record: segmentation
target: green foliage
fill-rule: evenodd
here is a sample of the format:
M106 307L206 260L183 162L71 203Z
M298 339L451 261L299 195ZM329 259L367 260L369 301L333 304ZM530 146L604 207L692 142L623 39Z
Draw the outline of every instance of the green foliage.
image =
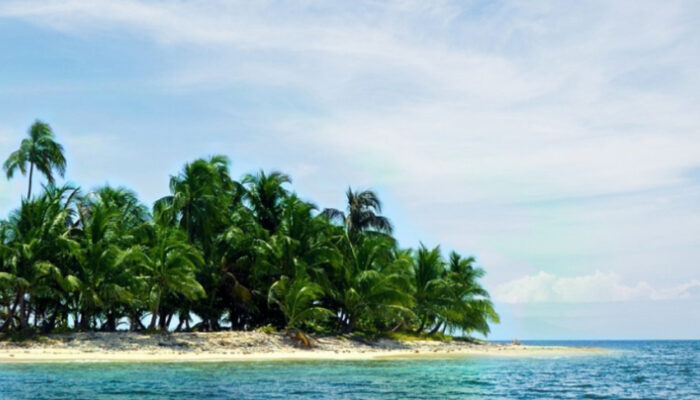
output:
M300 277L293 280L286 276L283 276L270 287L268 298L270 303L276 303L285 316L287 328L297 329L301 329L305 323L312 321L317 321L333 317L333 313L329 310L318 305L323 293L321 286L305 278Z
M154 239L149 247L143 246L136 246L124 252L122 258L132 262L132 270L138 273L139 278L148 292L144 299L149 306L152 317L149 329L155 329L157 319L161 311L161 305L167 296L180 297L187 300L195 300L206 297L205 290L195 277L196 272L203 262L200 252L188 242L185 233L175 228L170 227L154 226ZM166 328L166 319L161 314L161 328Z
M382 208L382 204L375 192L370 190L360 191L354 191L349 187L346 192L347 202L347 213L336 209L330 208L325 209L322 214L330 220L338 219L343 222L349 235L353 238L362 232L372 231L392 234L393 227L389 219L380 215Z
M148 209L129 189L104 186L85 193L73 187L53 185L53 171L63 174L65 167L62 151L48 125L37 121L30 130L30 135L4 164L9 179L17 172L40 170L50 183L39 196L23 199L21 206L0 223L0 330L10 335L73 330L182 330L255 329L270 333L284 329L303 344L311 343L303 332L342 333L362 337L384 336L402 340L449 339L448 334L489 333L489 324L499 320L486 291L477 281L485 274L472 258L464 258L453 252L446 261L439 248L401 249L392 235L392 223L381 214L382 205L376 192L348 190L345 211L326 209L319 213L315 205L301 199L289 189L290 177L279 172L248 174L239 182L230 177L230 160L220 155L188 162L180 173L170 179L170 192Z
M54 183L54 178L53 171L56 170L60 176L64 176L66 165L66 161L63 154L63 147L56 141L50 125L38 120L29 128L29 137L22 140L20 148L11 154L5 162L3 166L6 172L7 178L10 180L18 169L23 175L27 173L27 166L29 166L29 182L27 199L31 198L32 178L34 168L42 173L50 184Z

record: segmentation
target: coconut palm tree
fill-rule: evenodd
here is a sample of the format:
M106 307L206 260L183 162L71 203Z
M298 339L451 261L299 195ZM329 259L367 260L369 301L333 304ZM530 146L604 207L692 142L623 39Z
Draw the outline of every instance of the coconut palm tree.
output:
M170 190L171 194L156 201L154 205L154 212L160 224L179 225L187 234L189 240L202 248L205 258L209 257L216 236L223 228L223 223L226 219L226 214L232 208L237 184L230 178L228 170L230 162L226 156L217 155L206 159L199 159L186 164L182 172L170 178Z
M278 226L276 232L268 238L257 242L259 255L261 256L254 272L262 276L272 276L274 281L282 275L293 276L301 267L305 272L322 273L321 264L327 262L330 254L333 250L332 244L326 234L327 223L320 218L314 216L311 212L317 208L312 204L301 200L294 194L290 194L282 202Z
M131 254L125 257L133 259L138 272L149 292L148 300L152 317L150 322L149 329L154 329L159 315L161 319L160 327L167 328L166 319L161 313L161 307L166 296L181 296L192 301L206 296L205 291L201 284L196 280L195 273L203 261L200 253L195 247L188 243L186 234L178 229L170 227L162 227L155 225L155 241L151 246L145 249L139 246L130 250Z
M248 174L243 178L242 183L247 187L247 191L244 196L260 225L270 233L274 233L280 223L283 210L283 203L284 199L287 195L287 190L282 186L287 183L291 183L291 178L287 175L277 171L267 174L261 170L256 174Z
M449 289L448 293L452 300L444 312L443 319L444 324L443 329L449 328L453 330L460 330L465 333L475 331L487 335L490 331L490 323L498 323L499 319L488 293L477 280L485 275L484 269L474 266L476 260L472 257L464 258L455 252L451 252L449 266L445 274ZM440 322L433 329L434 333L440 328Z
M197 272L197 279L205 288L207 295L205 299L194 304L194 309L202 320L202 325L210 329L218 329L219 321L225 310L222 304L222 297L220 292L227 282L225 272L226 268L224 256L225 249L220 238L231 228L231 222L241 207L241 198L244 191L241 185L230 178L229 171L230 162L226 156L217 155L206 159L198 159L186 165L180 174L171 178L170 183L171 195L163 197L155 203L153 212L156 224L163 225L178 226L186 232L189 241L201 251L204 262Z
M29 168L29 179L27 195L27 200L31 197L33 174L35 168L42 173L50 184L54 184L54 180L53 170L57 171L62 178L65 172L66 162L63 152L63 148L60 144L56 142L54 134L50 126L42 121L36 120L29 130L29 137L22 140L19 149L10 154L3 166L9 180L18 169L24 175L27 171L27 165Z
M132 191L123 187L119 187L115 188L105 184L87 195L86 202L89 208L93 208L97 203L101 203L105 206L118 211L118 221L117 225L122 239L133 239L134 231L140 228L150 220L150 214L148 209L144 204L140 202L136 194Z
M19 312L19 329L27 329L31 305L37 298L49 296L54 298L54 303L58 302L65 291L70 291L77 282L76 278L57 266L61 251L59 245L61 236L65 234L70 216L70 204L76 193L75 189L66 187L58 189L49 186L44 195L32 200L23 200L21 205L2 226L3 243L0 245L4 262L4 271L0 272L0 279L4 286L12 288L16 296L3 325L2 329L6 329L12 324L15 313ZM35 317L35 322L39 319Z
M310 343L303 333L304 324L311 321L317 322L334 317L333 312L321 306L319 300L323 296L324 292L320 285L311 281L306 277L302 276L292 279L286 276L282 276L278 281L273 284L270 288L268 296L268 301L277 305L285 316L286 324L286 328L305 344L309 347Z
M96 326L100 315L106 316L110 330L114 329L115 322L133 300L134 296L131 290L134 283L134 273L125 267L122 251L118 245L119 231L117 224L119 217L119 211L104 203L98 202L90 205L83 204L79 209L79 223L64 237L63 244L73 259L76 266L76 274L79 280L79 289L78 304L80 312L79 325L81 329L86 330Z
M331 294L333 301L338 307L339 324L347 333L355 330L360 322L365 322L365 329L374 329L377 319L397 319L400 314L410 314L412 303L409 287L407 265L401 257L397 258L393 248L394 244L392 240L382 236L361 236L354 243L346 233L340 245L343 256L340 264L334 274L333 287Z
M421 243L419 248L415 255L413 262L413 274L412 272L414 292L413 296L415 300L415 311L419 321L417 332L422 332L425 327L433 325L443 309L449 305L451 300L448 294L448 282L444 279L445 271L445 264L441 254L439 246L429 249Z
M346 192L347 202L346 212L331 208L326 209L321 213L330 220L341 220L345 225L348 232L352 238L360 232L367 231L374 231L391 234L394 229L389 219L380 215L382 208L382 204L375 192L371 190L357 191L353 191L350 186Z

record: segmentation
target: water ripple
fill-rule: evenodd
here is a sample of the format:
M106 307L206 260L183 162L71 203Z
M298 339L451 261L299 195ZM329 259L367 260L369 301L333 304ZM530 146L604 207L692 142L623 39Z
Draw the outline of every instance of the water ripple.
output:
M486 358L413 360L229 363L55 364L0 364L0 400L27 399L53 400L58 399L140 399L149 400L172 399L349 399L478 399L482 398L529 399L696 399L700 398L700 381L698 377L700 342L696 341L659 342L606 342L584 344L607 347L618 350L605 355L546 358Z

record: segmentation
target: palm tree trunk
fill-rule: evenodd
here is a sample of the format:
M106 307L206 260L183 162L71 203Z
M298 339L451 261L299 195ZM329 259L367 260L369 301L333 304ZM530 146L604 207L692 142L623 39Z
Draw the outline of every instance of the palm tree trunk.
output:
M80 324L79 322L80 330L83 331L88 331L90 328L90 320L91 318L87 310L84 310L80 318Z
M158 316L157 311L154 311L152 315L152 318L150 323L148 327L148 330L154 330L156 325L157 318Z
M348 321L348 323L346 327L346 333L352 333L353 329L354 330L356 323L356 318L352 315L350 315Z
M56 325L56 321L59 313L59 311L57 308L51 315L48 320L44 323L42 330L42 332L46 333L50 333L54 329Z
M155 329L158 316L159 312L159 307L160 299L157 299L156 302L155 306L152 312L152 318L148 328L148 330L153 330Z
M141 321L141 317L140 313L134 312L130 318L130 331L138 331L145 330L146 328Z
M133 332L137 330L138 326L137 321L136 323L137 317L132 313L129 317L129 331Z
M170 313L167 318L165 326L166 330L170 326L174 313Z
M443 323L442 322L438 322L434 328L429 332L429 335L433 335L437 333L441 327Z
M107 319L105 327L107 331L112 332L116 331L116 317L113 312L109 312L107 315Z
M34 164L30 162L29 181L28 187L27 200L29 200L31 195L32 184L33 174L33 166Z
M37 305L32 309L31 305L28 309L28 322L29 320L29 316L31 316L33 311L34 318L33 322L34 328L38 328L39 323L41 319L43 319L44 315L44 311L40 309L38 305Z
M425 324L425 319L421 318L421 323L417 330L416 329L415 333L419 333L423 331Z
M8 315L5 321L0 329L0 332L5 331L9 328L12 324L17 307L19 303L19 298L20 296L19 291L16 296L15 300L9 311Z
M28 320L27 309L25 299L24 292L22 289L20 292L19 306L20 322L20 330L24 330L27 326Z
M168 330L166 328L168 312L167 310L162 310L164 311L161 311L159 320L157 325L159 330L164 331Z
M177 327L175 328L175 332L180 332L183 324L184 323L184 319L180 319L179 317L179 321Z

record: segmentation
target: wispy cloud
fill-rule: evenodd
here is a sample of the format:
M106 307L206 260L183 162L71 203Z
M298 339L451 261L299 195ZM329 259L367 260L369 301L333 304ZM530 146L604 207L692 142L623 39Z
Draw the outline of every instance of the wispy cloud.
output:
M556 302L575 303L612 302L642 300L670 300L685 299L700 296L700 280L695 279L689 282L666 288L658 288L644 281L631 285L623 283L615 272L602 272L598 270L592 274L572 277L560 277L541 271L535 275L530 275L498 285L494 291L494 297L497 301L505 303L549 303Z

